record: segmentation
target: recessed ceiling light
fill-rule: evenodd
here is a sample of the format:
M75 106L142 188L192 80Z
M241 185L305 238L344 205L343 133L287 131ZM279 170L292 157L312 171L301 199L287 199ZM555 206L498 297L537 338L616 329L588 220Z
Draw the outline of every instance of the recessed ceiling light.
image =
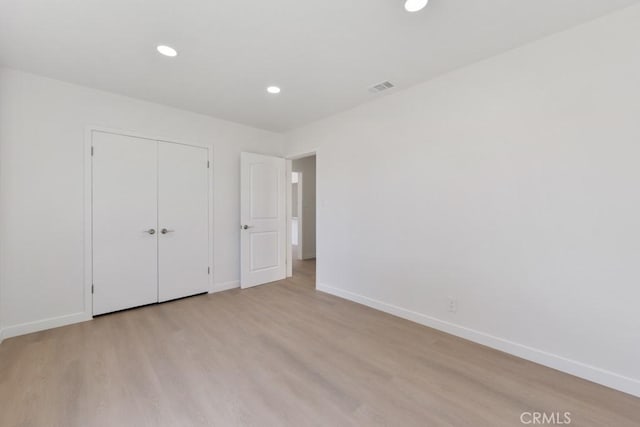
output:
M277 94L281 92L281 90L279 87L275 86L270 86L268 87L267 88L267 92L271 94Z
M177 51L173 48L169 46L163 45L158 45L157 47L157 51L164 56L173 57L177 56Z
M416 12L422 10L427 5L429 0L406 0L404 8L405 6L406 11L411 12Z

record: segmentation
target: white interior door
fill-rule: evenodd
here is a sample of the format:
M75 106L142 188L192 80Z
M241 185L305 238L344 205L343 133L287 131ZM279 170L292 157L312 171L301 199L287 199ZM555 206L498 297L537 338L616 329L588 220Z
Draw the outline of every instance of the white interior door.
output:
M286 248L287 242L286 224L285 163L285 159L250 153L241 153L241 287L245 288L283 279L286 275Z
M93 131L92 144L93 151L92 166L93 283L94 287L93 304L93 314L97 315L151 303L158 302L157 271L157 141Z
M159 265L159 298L160 302L208 291L209 271L209 188L208 149L172 143L158 142L159 181L158 210L159 244L158 253Z

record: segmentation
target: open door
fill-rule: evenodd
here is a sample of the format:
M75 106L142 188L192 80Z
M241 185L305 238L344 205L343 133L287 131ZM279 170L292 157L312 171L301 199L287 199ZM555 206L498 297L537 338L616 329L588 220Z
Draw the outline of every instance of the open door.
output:
M241 287L245 288L284 279L286 275L286 249L287 243L286 222L285 159L251 153L241 153Z

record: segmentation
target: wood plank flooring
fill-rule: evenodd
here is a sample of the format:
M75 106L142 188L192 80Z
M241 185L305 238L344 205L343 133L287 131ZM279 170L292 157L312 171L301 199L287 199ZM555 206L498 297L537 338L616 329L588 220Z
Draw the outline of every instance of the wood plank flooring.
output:
M0 426L137 426L519 426L522 411L571 412L572 426L640 426L640 399L495 351L327 294L314 291L315 269L314 261L298 263L293 279L245 290L232 290L109 315L88 322L10 339L0 344Z

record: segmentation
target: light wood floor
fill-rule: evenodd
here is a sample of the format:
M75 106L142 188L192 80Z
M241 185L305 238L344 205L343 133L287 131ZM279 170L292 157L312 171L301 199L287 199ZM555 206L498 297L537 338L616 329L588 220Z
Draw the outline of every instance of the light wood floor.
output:
M574 426L640 426L640 399L629 396L314 290L315 270L314 261L298 263L295 278L243 291L237 290L196 297L101 317L89 322L6 340L0 346L0 427L13 426L233 426L238 425L341 426L345 425L434 426L519 426L522 411L571 412Z

